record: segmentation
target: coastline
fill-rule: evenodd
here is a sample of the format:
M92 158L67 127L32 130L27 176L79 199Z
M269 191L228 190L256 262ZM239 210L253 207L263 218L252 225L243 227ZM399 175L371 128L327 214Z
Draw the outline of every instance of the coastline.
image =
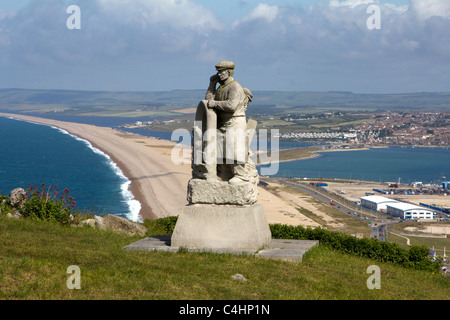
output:
M186 203L186 186L191 174L189 165L176 165L172 163L170 153L160 151L165 150L170 150L175 146L174 142L132 134L125 134L112 128L60 121L32 116L4 113L0 113L0 116L35 123L51 126L61 129L81 139L88 141L92 146L107 155L117 166L126 178L130 181L129 190L137 201L142 205L138 216L143 219L154 219L178 214Z
M309 151L306 155L299 155L291 159L287 159L275 161L272 162L282 163L295 161L306 160L317 158L321 156L320 153L331 152L340 152L355 151L359 151L370 150L371 148L366 147L361 147L363 148L340 149L318 149L313 151ZM285 149L279 150L280 154L284 152L295 152L295 150L304 150L308 148L299 148L297 149ZM266 165L270 164L270 162L258 162L257 165ZM376 147L379 148L387 148L385 147ZM253 156L252 159L253 159L257 156Z
M129 133L107 127L99 127L91 125L53 120L31 116L6 113L0 113L1 117L11 118L55 127L66 131L72 135L87 141L94 147L110 157L130 182L129 189L136 200L140 202L141 208L139 215L142 219L155 219L170 216L178 216L183 208L187 203L186 195L188 182L192 175L190 163L179 165L173 163L171 157L172 150L177 143L171 141ZM318 226L315 222L300 213L293 205L290 199L276 195L270 190L260 186L259 190L258 204L263 206L269 223L277 223L293 225ZM302 205L308 205L304 200L295 200ZM184 157L190 157L190 152ZM276 188L278 184L272 184Z
M122 131L111 128L70 122L66 122L31 116L8 113L0 113L1 117L11 118L55 127L63 130L74 136L87 141L95 148L108 155L130 182L128 189L142 206L139 215L142 219L155 219L170 216L178 216L183 208L187 203L186 196L188 182L192 175L190 163L178 165L173 163L171 155L174 147L179 144L171 141ZM269 181L269 187L258 187L259 195L257 203L263 206L269 223L277 223L293 225L317 226L316 222L299 212L298 207L306 208L315 214L321 214L321 210L311 206L308 200L298 195L287 192L275 181ZM319 157L321 152L334 151L352 151L357 149L347 149L321 150L310 150L309 158ZM188 154L182 155L190 160L190 149ZM300 160L299 158L290 160L281 160L284 162Z

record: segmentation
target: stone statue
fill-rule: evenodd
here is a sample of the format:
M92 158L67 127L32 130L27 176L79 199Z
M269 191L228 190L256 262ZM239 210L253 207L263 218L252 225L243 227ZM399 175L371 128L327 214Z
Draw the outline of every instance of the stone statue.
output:
M210 77L210 82L205 99L201 101L197 109L194 127L193 178L210 181L225 182L232 186L242 185L240 189L246 188L248 194L244 196L252 199L239 202L243 204L256 202L259 177L254 163L250 157L250 145L256 126L256 121L252 120L246 121L246 110L253 97L250 90L241 86L234 78L235 63L229 61L222 61L215 66L217 73ZM226 200L224 204L229 204Z
M251 91L243 87L233 78L235 63L228 61L222 61L216 65L217 73L211 77L205 99L200 102L197 108L193 130L192 177L188 182L187 193L188 204L184 207L178 218L171 240L171 246L207 250L213 249L222 252L256 251L271 243L271 233L263 206L257 203L259 175L251 159L249 146L256 128L256 121L252 120L246 121L246 110L253 97Z

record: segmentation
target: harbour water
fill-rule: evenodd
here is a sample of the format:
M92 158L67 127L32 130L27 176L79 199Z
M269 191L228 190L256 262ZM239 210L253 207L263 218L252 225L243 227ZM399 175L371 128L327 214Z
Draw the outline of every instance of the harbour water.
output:
M278 172L275 176L279 177L316 178L333 178L363 180L381 182L393 182L410 183L418 181L428 184L441 184L442 180L450 179L450 148L399 147L390 147L386 148L375 148L367 150L332 152L321 152L319 157L315 158L281 163Z

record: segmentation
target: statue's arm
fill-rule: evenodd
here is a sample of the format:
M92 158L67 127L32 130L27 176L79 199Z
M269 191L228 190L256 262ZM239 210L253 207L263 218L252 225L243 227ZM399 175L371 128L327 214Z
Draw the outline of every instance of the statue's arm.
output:
M208 88L207 91L205 99L208 100L214 100L216 93L216 87L218 82L218 78L217 75L213 75L210 79L210 83Z
M215 83L212 87L211 83L207 91L205 99L208 100L214 100L216 92Z

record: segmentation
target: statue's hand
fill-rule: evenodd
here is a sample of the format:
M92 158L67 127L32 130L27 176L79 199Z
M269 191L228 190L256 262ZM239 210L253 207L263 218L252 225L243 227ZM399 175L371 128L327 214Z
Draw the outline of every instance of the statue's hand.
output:
M219 80L219 78L217 74L214 74L214 75L210 77L210 82L217 83Z
M214 100L208 100L207 107L210 109L214 108Z

